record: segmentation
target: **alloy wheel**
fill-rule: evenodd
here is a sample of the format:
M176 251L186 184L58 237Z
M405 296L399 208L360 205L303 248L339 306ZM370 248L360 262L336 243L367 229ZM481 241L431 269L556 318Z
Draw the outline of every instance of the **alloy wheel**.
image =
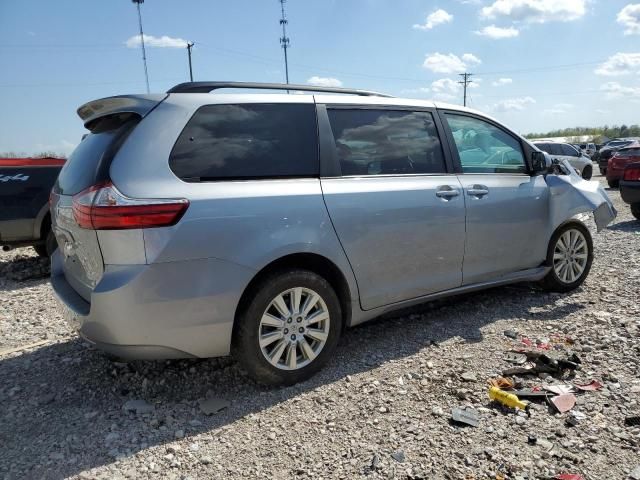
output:
M587 265L589 252L587 241L583 233L576 229L569 229L562 234L558 239L554 248L553 261L553 266L555 273L559 280L566 284L570 284L578 280L585 270Z
M272 299L262 316L259 327L259 343L263 355L270 364L279 369L286 370L296 370L304 367L311 363L319 354L327 342L330 326L330 316L326 303L318 293L308 288L302 287L297 287L282 292Z

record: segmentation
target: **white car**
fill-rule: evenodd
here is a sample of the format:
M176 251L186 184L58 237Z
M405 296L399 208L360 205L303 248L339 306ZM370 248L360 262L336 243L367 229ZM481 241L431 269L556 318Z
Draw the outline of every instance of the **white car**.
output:
M534 142L534 145L541 150L548 153L552 159L556 159L560 161L567 160L585 180L590 180L592 176L593 172L592 160L585 154L576 149L575 147L568 143L548 142Z

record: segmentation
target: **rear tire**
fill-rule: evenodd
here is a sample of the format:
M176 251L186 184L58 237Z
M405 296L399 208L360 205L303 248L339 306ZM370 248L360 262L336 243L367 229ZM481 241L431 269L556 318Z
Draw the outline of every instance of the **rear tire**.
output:
M263 279L249 294L249 300L237 315L232 346L232 354L253 380L270 385L290 385L307 379L320 370L332 355L338 343L343 323L340 302L333 288L324 278L310 271L297 269L291 269L274 273Z
M605 167L601 167L600 170L600 172L602 176L606 176L607 170L607 168Z
M591 166L587 166L583 169L582 174L582 178L585 180L589 180L592 178L593 170Z
M36 245L33 247L36 252L40 257L47 258L51 256L57 247L57 242L55 236L52 231L48 228L46 237L44 243Z
M631 212L634 217L639 220L640 220L640 203L633 203L635 204L631 204Z
M607 180L607 182L610 188L618 188L619 184L619 180Z
M593 261L593 242L589 231L583 224L576 222L568 222L559 227L553 235L548 246L547 265L551 266L551 270L540 283L545 290L556 292L566 292L576 289L582 284L588 275Z

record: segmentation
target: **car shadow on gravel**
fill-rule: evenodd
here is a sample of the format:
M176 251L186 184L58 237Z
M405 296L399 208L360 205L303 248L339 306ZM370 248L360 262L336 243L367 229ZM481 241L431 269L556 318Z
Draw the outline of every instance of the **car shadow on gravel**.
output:
M7 291L18 290L30 286L38 285L47 282L50 275L50 263L49 259L33 256L20 256L7 260L0 258L0 291Z
M249 415L272 408L304 396L320 404L329 404L341 400L317 389L344 379L420 352L437 357L440 343L456 337L463 342L478 342L482 340L481 328L501 319L557 320L584 307L580 302L571 302L570 297L545 294L525 285L517 285L433 302L389 315L346 332L333 358L321 372L306 382L286 388L269 388L261 386L243 376L234 362L228 359L188 360L183 361L114 363L79 340L66 341L0 360L0 467L0 478L61 478L114 462L155 446L161 446L182 436L188 437L207 432L213 439L223 433L222 428L242 419L251 422ZM208 396L219 397L229 402L229 407L216 415L206 416L199 409L198 400ZM123 411L124 402L142 398L156 407L154 413L137 416Z
M640 231L640 220L628 220L630 221L625 221L614 224L607 227L608 230L618 231L625 232L636 232Z

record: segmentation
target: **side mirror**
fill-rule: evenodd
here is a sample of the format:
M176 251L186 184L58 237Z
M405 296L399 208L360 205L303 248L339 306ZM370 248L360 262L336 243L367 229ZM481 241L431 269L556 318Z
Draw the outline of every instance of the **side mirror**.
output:
M533 174L537 174L547 172L551 164L551 162L545 153L541 151L533 151L531 154L531 159L530 163Z

